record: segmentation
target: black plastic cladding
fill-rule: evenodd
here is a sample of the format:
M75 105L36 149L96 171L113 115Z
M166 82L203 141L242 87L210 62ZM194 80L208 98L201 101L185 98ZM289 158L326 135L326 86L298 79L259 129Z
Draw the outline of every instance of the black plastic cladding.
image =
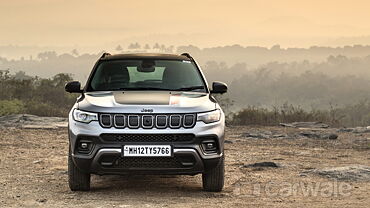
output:
M104 128L110 128L112 127L120 129L124 128L135 129L141 128L146 129L150 129L154 128L161 129L170 128L175 129L183 127L184 128L193 128L196 123L196 114L114 114L109 113L105 114L99 114L99 124ZM173 124L178 124L178 125L171 125ZM178 123L179 119L179 124Z

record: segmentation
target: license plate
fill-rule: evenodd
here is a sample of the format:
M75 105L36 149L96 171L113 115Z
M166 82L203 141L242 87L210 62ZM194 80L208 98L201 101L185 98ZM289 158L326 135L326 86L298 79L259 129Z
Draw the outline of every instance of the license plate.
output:
M171 157L172 155L172 146L170 145L124 145L123 147L122 156L125 157Z

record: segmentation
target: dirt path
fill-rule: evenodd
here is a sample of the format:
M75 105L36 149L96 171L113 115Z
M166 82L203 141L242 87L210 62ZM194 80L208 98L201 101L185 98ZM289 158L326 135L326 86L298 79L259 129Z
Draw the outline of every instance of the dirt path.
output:
M236 127L227 129L226 160L226 182L224 191L220 193L208 193L201 190L201 176L133 176L129 177L117 176L93 176L92 181L92 192L71 192L68 187L67 180L67 130L38 130L4 129L0 131L0 207L237 207L265 207L269 206L288 207L367 207L370 203L370 182L350 180L344 181L332 179L304 172L314 168L337 167L355 164L370 166L370 150L369 141L370 134L363 134L341 133L337 140L327 140L303 138L273 138L265 139L247 138L240 135L246 132L271 130L281 133L293 133L299 130L288 128L260 128ZM276 168L254 167L243 167L243 165L265 161L276 162L280 167ZM307 192L307 187L315 189L311 192Z

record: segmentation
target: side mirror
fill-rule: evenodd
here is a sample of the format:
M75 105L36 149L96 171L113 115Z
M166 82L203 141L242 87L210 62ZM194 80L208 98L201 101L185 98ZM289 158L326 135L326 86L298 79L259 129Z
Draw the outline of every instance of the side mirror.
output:
M222 94L227 92L227 85L225 83L221 82L213 82L212 84L212 88L211 93L217 93Z
M81 86L80 82L76 81L74 81L67 83L65 86L65 91L71 93L82 93Z

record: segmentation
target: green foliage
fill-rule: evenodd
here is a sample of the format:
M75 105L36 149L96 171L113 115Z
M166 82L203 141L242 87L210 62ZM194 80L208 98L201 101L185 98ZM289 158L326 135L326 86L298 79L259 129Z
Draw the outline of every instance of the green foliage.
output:
M340 57L333 57L320 64L307 62L280 63L276 62L272 62L262 66L258 69L248 69L247 65L237 64L229 66L224 63L208 62L202 67L209 81L217 80L227 82L229 89L227 94L234 102L233 110L239 110L248 105L268 108L272 105L281 105L287 102L296 106L300 106L305 109L309 109L312 107L321 109L327 108L329 103L334 103L342 106L354 104L365 98L370 98L370 71L368 67L370 63L370 56L363 59L347 59L343 64Z
M336 109L337 114L341 115L341 119L340 122L345 126L369 126L370 124L370 101L366 100L364 100L352 105L348 105L342 108L340 108Z
M307 121L318 121L326 123L332 126L370 126L370 101L365 99L358 102L352 101L356 99L346 98L356 104L350 104L339 107L330 104L329 107L320 109L312 107L312 110L308 110L307 106L286 103L279 106L269 107L262 107L259 105L250 105L246 107L239 107L242 109L234 113L236 104L229 93L224 95L217 95L216 98L224 110L228 124L239 125L277 125L284 122ZM12 75L7 71L0 71L0 116L10 114L25 113L43 116L67 116L70 109L78 95L64 92L65 83L73 80L70 74L58 74L51 78L47 79L36 77L31 77L21 72ZM265 82L260 82L267 84L266 72L262 72L257 75ZM283 88L293 95L295 94L296 98L300 96L298 92L294 93L289 90L289 88ZM261 98L260 93L252 93L251 96L257 98ZM309 81L305 81L304 87L311 86ZM309 73L302 80L309 79ZM239 98L244 98L245 94L241 94ZM365 91L361 91L362 95L367 93ZM263 103L272 103L267 100ZM315 79L320 77L315 75ZM311 96L313 101L315 96ZM288 83L292 86L292 83Z
M56 104L51 102L42 102L35 100L30 100L32 101L28 102L26 107L25 110L28 114L31 114L41 116L55 116L60 117L67 116L68 112L71 109L66 108L62 108L56 107Z
M0 116L23 113L24 111L24 105L22 101L18 100L0 100Z
M236 113L229 114L227 118L229 118L228 123L235 125L278 125L281 123L297 122L312 121L326 123L334 127L344 126L348 127L361 126L368 126L370 123L370 101L365 100L356 104L343 107L336 107L330 106L330 108L323 110L311 109L313 110L308 111L300 107L289 104L285 104L281 106L270 108L265 108L252 106L248 106Z
M327 112L315 111L308 112L304 111L301 107L297 107L292 105L285 104L279 107L273 107L273 109L262 108L251 106L246 107L234 115L231 123L235 124L244 125L277 125L283 122L306 121L319 121L326 122L330 120Z
M4 114L17 113L28 113L41 116L67 116L70 108L76 100L76 95L72 95L64 91L65 83L72 81L72 75L60 73L49 79L45 79L37 77L31 77L21 73L17 73L18 76L13 76L7 71L0 71L0 101L4 102L7 107L1 106L0 112ZM12 106L13 102L15 106Z

